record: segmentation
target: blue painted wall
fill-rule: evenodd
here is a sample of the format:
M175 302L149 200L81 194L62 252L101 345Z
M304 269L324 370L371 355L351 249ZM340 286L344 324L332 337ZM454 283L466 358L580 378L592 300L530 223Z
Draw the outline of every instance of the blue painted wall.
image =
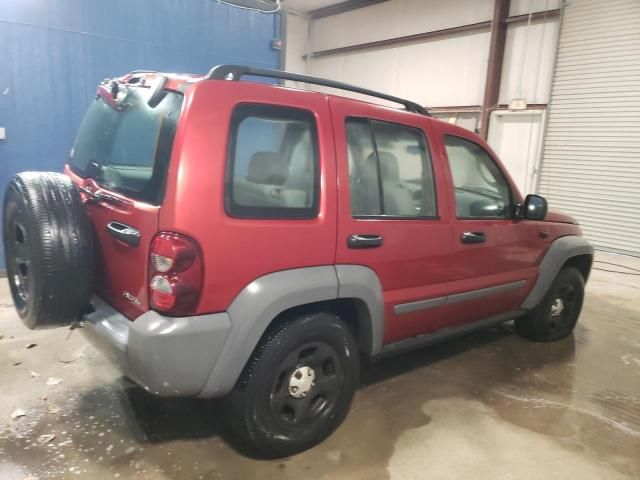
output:
M0 194L4 195L5 185L15 173L27 170L61 171L82 116L101 79L117 76L136 69L146 69L174 72L205 73L213 64L236 63L272 68L279 66L279 53L270 47L272 39L278 37L278 15L263 14L226 6L213 0L0 0L0 127L6 127L7 140L0 140ZM0 243L0 269L4 268L4 252Z

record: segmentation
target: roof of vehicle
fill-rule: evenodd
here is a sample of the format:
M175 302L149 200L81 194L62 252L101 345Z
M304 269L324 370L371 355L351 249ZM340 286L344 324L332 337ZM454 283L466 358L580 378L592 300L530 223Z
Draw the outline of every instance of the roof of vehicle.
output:
M147 77L156 77L165 78L166 88L177 89L184 88L184 85L195 81L212 80L239 81L245 76L273 78L283 80L287 80L338 89L377 98L404 106L406 111L426 116L431 116L426 108L409 100L384 93L352 85L323 78L269 69L262 69L236 65L219 65L214 67L205 75L165 73L147 70L136 70L125 75L116 80L125 83L133 83ZM354 101L363 101L355 99Z
M402 105L410 112L430 116L426 108L416 103L406 99L384 93L345 83L314 76L292 73L279 70L255 68L237 65L219 65L212 68L205 77L206 79L235 81L239 80L244 76L254 76L286 80L328 87L337 89L371 96Z

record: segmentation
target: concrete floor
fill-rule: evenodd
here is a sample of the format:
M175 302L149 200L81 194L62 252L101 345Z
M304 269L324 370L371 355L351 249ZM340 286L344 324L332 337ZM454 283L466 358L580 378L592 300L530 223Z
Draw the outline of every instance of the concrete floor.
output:
M75 332L67 339L68 330L30 331L22 326L12 307L4 279L0 293L0 480L87 478L100 479L323 479L515 479L640 479L640 277L596 270L592 275L581 320L573 336L556 344L533 344L517 337L508 325L365 367L361 385L346 423L322 445L295 457L277 461L257 461L241 456L221 437L216 402L157 399L123 381L116 371ZM640 259L600 254L597 260L640 268ZM13 420L10 414L20 407L26 415ZM597 268L630 271L599 262ZM40 443L41 435L56 435L50 442Z

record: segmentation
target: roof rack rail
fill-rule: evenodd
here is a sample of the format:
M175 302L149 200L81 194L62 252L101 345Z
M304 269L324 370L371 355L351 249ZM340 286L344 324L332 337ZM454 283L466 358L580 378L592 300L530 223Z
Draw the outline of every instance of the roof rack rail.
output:
M237 65L219 65L212 68L204 78L214 80L228 80L237 81L242 77L247 75L280 79L294 81L324 86L354 92L382 99L403 105L409 112L430 116L428 110L417 103L401 98L344 83L307 75L286 72L278 70L257 68Z

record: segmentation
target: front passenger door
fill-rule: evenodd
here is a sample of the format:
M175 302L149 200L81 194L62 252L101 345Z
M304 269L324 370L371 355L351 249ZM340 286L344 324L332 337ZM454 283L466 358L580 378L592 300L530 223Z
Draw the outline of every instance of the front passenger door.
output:
M473 136L458 131L448 132L445 125L439 125L444 152L448 161L452 199L456 209L453 227L453 247L450 266L455 279L444 314L446 326L453 326L491 317L517 309L530 289L537 274L536 262L538 249L536 239L530 237L530 232L515 215L515 205L522 200L515 186L492 153Z

